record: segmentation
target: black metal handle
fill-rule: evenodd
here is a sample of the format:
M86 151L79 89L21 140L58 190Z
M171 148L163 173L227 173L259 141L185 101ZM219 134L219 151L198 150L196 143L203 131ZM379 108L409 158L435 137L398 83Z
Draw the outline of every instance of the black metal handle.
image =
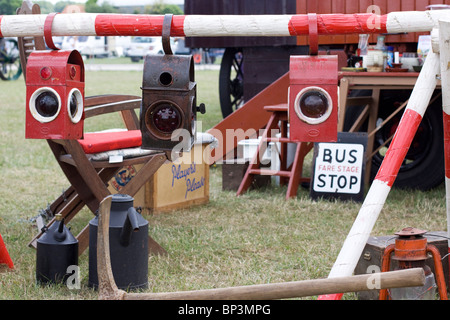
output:
M173 14L165 14L163 22L162 31L162 42L164 53L168 55L172 55L173 54L170 43L170 37L172 21Z

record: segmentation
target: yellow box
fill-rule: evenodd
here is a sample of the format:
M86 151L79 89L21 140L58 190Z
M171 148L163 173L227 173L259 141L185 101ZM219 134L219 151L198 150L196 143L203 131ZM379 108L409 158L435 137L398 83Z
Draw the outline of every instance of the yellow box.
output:
M205 138L194 144L190 152L185 152L180 158L173 162L163 164L153 176L145 185L134 197L134 206L148 209L155 213L165 212L177 209L203 204L209 202L209 159L211 144L209 135ZM121 169L117 175L110 180L109 185L109 190L113 193L117 193L127 182L127 181L139 171L142 165L136 165Z
M163 164L160 168L145 186L145 207L150 209L155 212L163 212L181 208L189 207L193 205L206 204L209 200L209 166L199 154L204 154L205 150L208 152L209 146L204 144L195 144L190 153L184 153L182 157L173 163L169 163Z

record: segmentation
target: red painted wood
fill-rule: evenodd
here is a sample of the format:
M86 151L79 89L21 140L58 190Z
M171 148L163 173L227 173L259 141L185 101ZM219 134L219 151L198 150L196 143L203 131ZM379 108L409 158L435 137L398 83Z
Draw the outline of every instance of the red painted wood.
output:
M445 176L450 179L450 117L447 113L443 112L443 116L444 134L444 144L445 164Z
M133 35L137 36L141 35L146 36L161 36L164 17L163 15L125 15L123 14L119 15L101 14L96 17L95 24L95 30L98 35L110 36ZM174 16L172 21L171 36L185 36L184 31L184 22L185 16Z
M391 188L395 180L401 165L406 155L420 123L422 119L421 115L415 111L407 108L401 120L388 151L385 156L381 166L375 178L377 180L386 182Z
M227 134L228 129L232 132L239 130L247 131L248 130L254 130L256 131L265 127L272 113L265 111L264 106L282 104L287 103L287 92L289 85L289 72L281 77L259 93L234 112L207 132L216 137L219 142L219 146L213 150L211 157L211 163L224 159L231 152L236 148L237 144L234 136Z
M372 16L372 14L367 14L340 14L318 15L318 28L319 34L324 35L347 34L358 34L365 33L369 34L376 33L386 33L387 31L386 26L387 16L380 16L380 29L375 29L370 27L367 22ZM289 23L289 31L292 36L304 34L308 34L308 17L305 15L297 15L292 17Z

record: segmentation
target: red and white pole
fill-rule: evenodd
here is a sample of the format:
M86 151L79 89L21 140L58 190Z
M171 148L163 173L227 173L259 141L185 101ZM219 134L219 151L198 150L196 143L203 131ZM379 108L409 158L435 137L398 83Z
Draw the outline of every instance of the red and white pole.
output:
M309 22L308 15L301 15L177 15L173 16L171 31L171 36L181 36L196 37L205 36L209 37L246 36L296 36L309 34ZM384 15L378 15L370 13L358 14L318 14L318 35L383 33L429 32L437 26L439 20L450 15L450 10L433 10L431 11L416 11L394 12ZM52 27L52 35L59 36L161 36L164 16L160 15L101 14L82 13L75 14L59 14L54 17ZM0 37L44 36L44 26L47 15L2 15L0 19Z
M382 209L417 130L430 101L437 84L437 76L440 71L440 63L439 54L430 51L426 59L401 120L379 170L372 184L360 210L335 262L329 275L330 278L348 276L352 275L367 242L374 225ZM320 296L322 300L340 299L341 294Z
M450 254L450 20L448 20L439 22L439 42L441 74L442 97L443 105L443 116L444 138L445 168L446 203L447 215L447 231L449 238L448 242L449 252Z

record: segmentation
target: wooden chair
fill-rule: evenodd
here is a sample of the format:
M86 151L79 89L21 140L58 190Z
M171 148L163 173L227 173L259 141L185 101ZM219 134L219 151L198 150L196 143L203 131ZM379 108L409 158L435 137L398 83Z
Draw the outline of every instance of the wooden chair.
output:
M119 95L104 95L85 98L85 119L113 112L119 112L128 131L112 134L108 132L98 133L85 133L83 140L73 140L65 139L55 140L51 139L47 140L49 147L71 186L46 209L51 217L60 213L67 223L86 205L95 215L98 210L100 202L111 193L108 188L108 182L123 168L134 165L141 164L141 168L119 192L133 197L165 161L169 160L169 153L158 151L142 150L136 145L137 156L135 152L129 157L124 157L120 163L111 163L106 159L99 158L99 154L89 154L86 150L86 144L94 144L107 145L114 141L110 140L116 135L127 138L129 134L134 132L134 137L139 131L139 121L134 109L140 108L141 96ZM43 37L31 38L22 38L18 40L22 66L26 78L26 65L29 54L34 50L46 50L45 43ZM89 243L88 225L76 236L79 242L79 255L87 248ZM40 7L35 4L31 7L24 1L21 8L17 10L17 14L40 14ZM153 253L164 254L165 250L149 236L149 251ZM43 233L42 231L30 241L29 246L36 247L36 241ZM55 221L54 217L47 225L47 228ZM93 142L85 143L91 138Z

